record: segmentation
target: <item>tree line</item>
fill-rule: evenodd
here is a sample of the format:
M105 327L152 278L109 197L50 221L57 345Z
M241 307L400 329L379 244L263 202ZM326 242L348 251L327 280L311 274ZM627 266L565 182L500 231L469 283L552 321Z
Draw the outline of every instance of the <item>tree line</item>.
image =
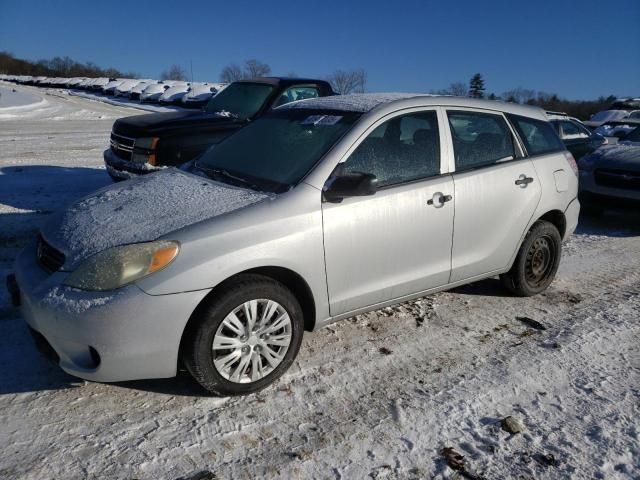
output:
M475 73L468 82L454 82L446 89L431 91L436 94L484 98L537 106L547 110L564 112L577 118L586 119L596 112L607 109L615 100L615 96L611 95L607 97L602 96L594 100L575 101L562 98L556 94L519 87L499 94L487 93L484 79L480 73ZM67 56L31 61L17 58L8 52L0 52L0 74L60 77L88 77L139 78L135 72L123 72L114 68L102 68L92 62L78 62ZM367 74L364 69L345 70L339 69L324 77L338 94L361 93L366 90ZM220 74L220 82L227 83L244 79L268 76L272 74L271 66L257 59L248 59L241 65L232 63L224 67ZM160 78L166 80L187 80L187 73L180 65L174 64L160 74ZM297 76L293 71L287 75L293 78Z
M473 98L483 98L536 106L548 111L563 112L580 119L588 119L594 113L610 108L616 99L615 95L602 96L594 100L583 100L575 101L562 98L556 94L519 87L499 94L491 93L487 94L484 79L480 73L475 73L467 83L459 81L451 83L449 88L430 92L443 95L465 96Z
M117 69L111 67L107 68L102 68L90 61L84 63L76 61L67 56L63 57L57 56L51 59L43 59L35 61L31 61L17 58L9 52L4 51L0 53L0 73L5 74L56 77L85 77L138 78L137 74L133 72L123 72Z

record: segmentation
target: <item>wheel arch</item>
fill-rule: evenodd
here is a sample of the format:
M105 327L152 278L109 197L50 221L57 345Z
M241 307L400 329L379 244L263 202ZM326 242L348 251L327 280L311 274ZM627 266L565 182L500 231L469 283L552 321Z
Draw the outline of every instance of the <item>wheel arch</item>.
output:
M315 300L311 289L306 281L302 276L290 269L284 267L274 266L265 266L248 269L234 274L224 280L211 289L207 295L203 298L193 311L183 330L180 341L178 356L178 363L182 362L184 342L188 332L195 324L200 312L204 305L226 285L242 275L248 274L261 275L270 278L279 282L289 289L299 302L303 312L304 320L304 327L305 331L311 331L315 328L316 320L316 309Z
M555 209L547 212L543 215L539 217L536 221L543 220L547 221L553 224L558 230L561 238L565 238L564 237L566 230L567 224L565 215L562 211Z

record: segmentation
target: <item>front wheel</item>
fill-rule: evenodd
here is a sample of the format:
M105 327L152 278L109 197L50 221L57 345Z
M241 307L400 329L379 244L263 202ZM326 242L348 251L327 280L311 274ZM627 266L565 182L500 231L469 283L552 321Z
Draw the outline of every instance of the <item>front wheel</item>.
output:
M535 223L525 237L511 270L500 277L504 286L514 294L520 296L532 296L545 290L551 283L555 277L560 262L561 252L561 237L557 228L551 222L540 220Z
M214 298L199 311L187 334L184 349L184 362L191 375L206 389L217 395L241 395L256 392L272 383L291 366L299 350L303 336L304 324L302 310L295 296L279 282L260 275L242 275L217 291Z

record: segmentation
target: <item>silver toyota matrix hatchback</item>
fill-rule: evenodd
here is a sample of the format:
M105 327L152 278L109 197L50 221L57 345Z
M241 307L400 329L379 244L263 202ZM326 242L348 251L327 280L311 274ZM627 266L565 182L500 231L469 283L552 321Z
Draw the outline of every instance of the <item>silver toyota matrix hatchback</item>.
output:
M577 167L540 108L462 98L405 94L362 94L304 100L277 108L216 145L182 170L170 169L108 187L87 196L56 215L19 256L9 285L36 340L52 350L64 371L85 379L104 382L175 376L182 364L205 389L220 395L247 394L269 385L289 368L300 348L303 333L356 314L488 277L499 276L508 290L519 296L535 295L548 287L558 270L562 243L576 227L579 212Z

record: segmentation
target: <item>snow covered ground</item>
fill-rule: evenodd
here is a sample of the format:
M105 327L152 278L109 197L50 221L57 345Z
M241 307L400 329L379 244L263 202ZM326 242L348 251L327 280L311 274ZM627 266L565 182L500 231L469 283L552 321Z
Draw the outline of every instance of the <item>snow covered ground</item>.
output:
M450 446L465 456L469 478L504 479L639 478L640 466L640 217L612 214L601 221L584 220L566 246L558 278L546 294L526 299L509 297L493 279L350 319L306 336L296 364L272 388L245 398L211 398L184 374L177 379L106 384L87 383L64 374L37 354L16 309L10 307L5 291L0 298L0 478L137 478L141 479L212 478L432 478L443 479L464 478L447 466L440 452ZM101 159L114 118L141 112L49 91L18 87L24 92L40 94L44 100L9 116L0 107L0 274L6 275L19 248L34 235L41 221L69 201L110 182ZM512 435L500 429L500 420L511 414L522 424L522 433Z

